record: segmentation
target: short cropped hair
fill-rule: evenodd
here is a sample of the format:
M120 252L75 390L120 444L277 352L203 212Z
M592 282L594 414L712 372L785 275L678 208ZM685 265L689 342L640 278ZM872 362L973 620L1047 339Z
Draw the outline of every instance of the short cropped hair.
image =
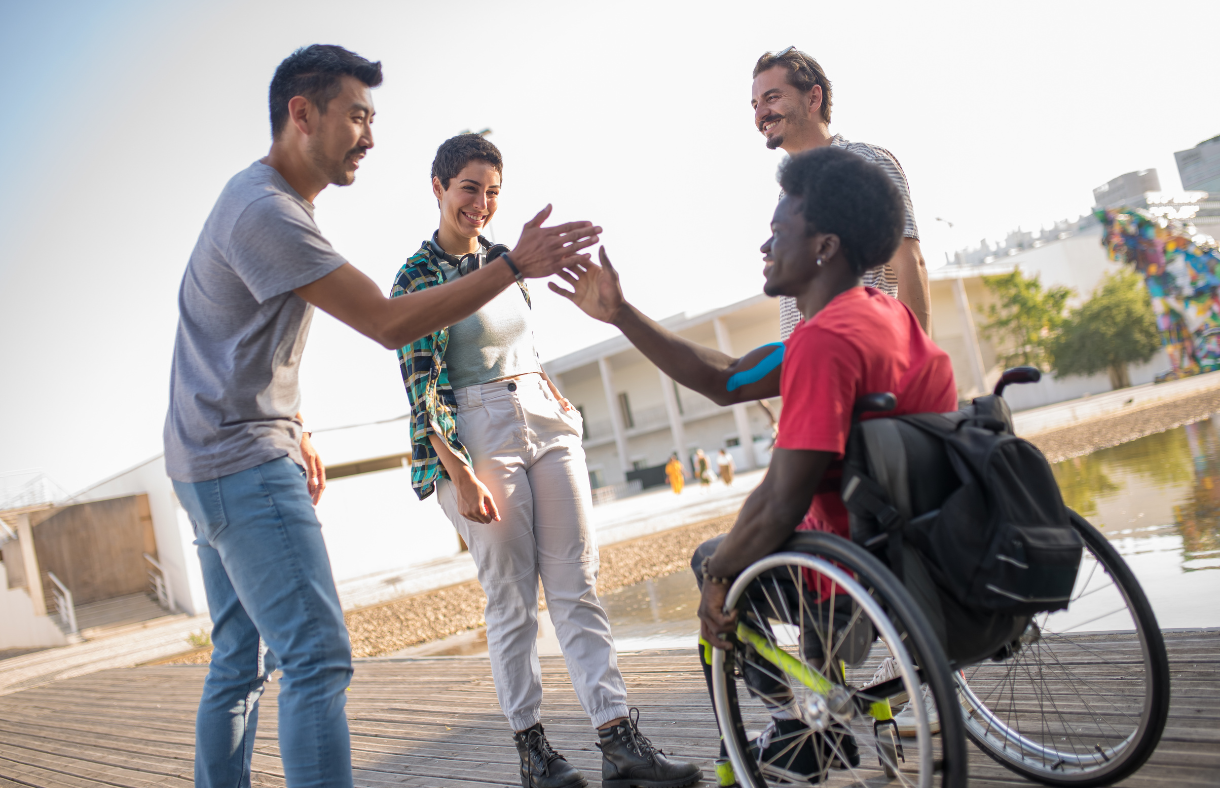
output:
M287 124L289 115L288 103L294 96L302 96L315 105L321 114L325 114L331 100L339 94L341 76L353 76L369 87L377 87L383 80L381 61L372 62L340 46L315 44L297 50L284 60L277 68L269 89L269 102L272 136L276 139Z
M858 275L887 262L894 254L902 240L906 217L904 201L890 177L877 165L841 148L828 146L805 151L785 160L779 171L779 182L786 195L802 199L807 234L826 233L838 236L848 262Z
M769 52L763 54L758 60L753 71L753 77L776 66L781 66L786 70L788 83L803 93L811 91L815 85L821 86L822 90L821 116L824 122L829 124L831 120L832 94L832 86L824 71L814 58L798 50L790 48L781 55Z
M452 137L441 144L438 149L432 165L431 176L439 179L443 189L448 190L451 179L457 176L468 163L473 160L488 161L503 178L503 163L501 153L493 143L477 133L465 133Z

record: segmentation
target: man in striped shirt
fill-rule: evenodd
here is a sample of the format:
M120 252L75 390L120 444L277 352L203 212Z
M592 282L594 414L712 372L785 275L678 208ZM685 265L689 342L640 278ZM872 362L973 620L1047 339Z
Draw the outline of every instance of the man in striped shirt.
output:
M881 167L893 181L904 201L907 213L903 242L889 262L865 275L864 284L898 298L912 310L924 330L928 331L930 304L927 278L906 177L896 158L884 148L860 142L851 142L829 131L832 101L831 83L815 59L791 47L776 53L764 53L755 64L752 97L755 125L764 136L769 149L781 148L790 156L809 149L828 145L843 148ZM783 297L781 301L781 339L787 339L801 319L794 299Z

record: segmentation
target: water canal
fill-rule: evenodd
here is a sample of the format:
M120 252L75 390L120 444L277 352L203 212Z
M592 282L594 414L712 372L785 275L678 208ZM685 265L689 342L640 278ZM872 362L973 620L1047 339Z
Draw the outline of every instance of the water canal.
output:
M1208 419L1053 465L1067 504L1097 526L1126 560L1148 596L1162 629L1220 627L1220 412ZM697 611L699 595L691 574L681 572L628 586L602 597L620 651L693 647L698 630ZM1121 607L1112 588L1088 595L1056 618L1058 630L1098 631L1131 629L1130 618L1105 614ZM429 654L486 653L485 634L480 630L426 647ZM540 652L558 653L558 644L547 616L540 617ZM1085 558L1077 585L1096 574L1091 557Z
M1220 627L1220 413L1212 418L1055 464L1054 470L1068 505L1086 517L1105 534L1132 568L1150 600L1162 628ZM621 651L691 646L698 630L696 612L700 598L689 573L679 573L629 586L603 597ZM1124 629L1122 622L1096 616L1087 609L1075 613L1082 630ZM1090 568L1082 566L1082 578Z

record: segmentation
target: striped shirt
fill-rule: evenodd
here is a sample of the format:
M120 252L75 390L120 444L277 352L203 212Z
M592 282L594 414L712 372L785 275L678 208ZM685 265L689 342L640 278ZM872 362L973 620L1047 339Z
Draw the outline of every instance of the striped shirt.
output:
M919 239L908 183L905 174L896 158L886 149L866 143L849 141L836 134L829 143L833 146L842 147L881 167L893 181L903 199L906 210L906 221L903 234L905 238ZM888 262L864 273L863 282L865 286L872 287L896 298L898 290L897 276ZM780 313L781 341L786 340L802 320L794 298L781 297Z

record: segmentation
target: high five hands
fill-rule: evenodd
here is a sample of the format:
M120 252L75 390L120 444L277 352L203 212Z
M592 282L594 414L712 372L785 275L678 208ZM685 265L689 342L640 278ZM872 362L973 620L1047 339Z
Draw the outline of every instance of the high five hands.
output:
M564 268L592 264L590 255L579 251L597 243L602 229L586 221L572 222L545 228L541 225L553 211L549 204L524 226L519 241L508 254L525 278L543 278L559 272Z
M549 283L549 289L566 298L592 318L608 323L614 323L625 303L618 275L603 246L599 251L600 266L586 258L564 267L557 274L574 289L570 291L553 282Z

